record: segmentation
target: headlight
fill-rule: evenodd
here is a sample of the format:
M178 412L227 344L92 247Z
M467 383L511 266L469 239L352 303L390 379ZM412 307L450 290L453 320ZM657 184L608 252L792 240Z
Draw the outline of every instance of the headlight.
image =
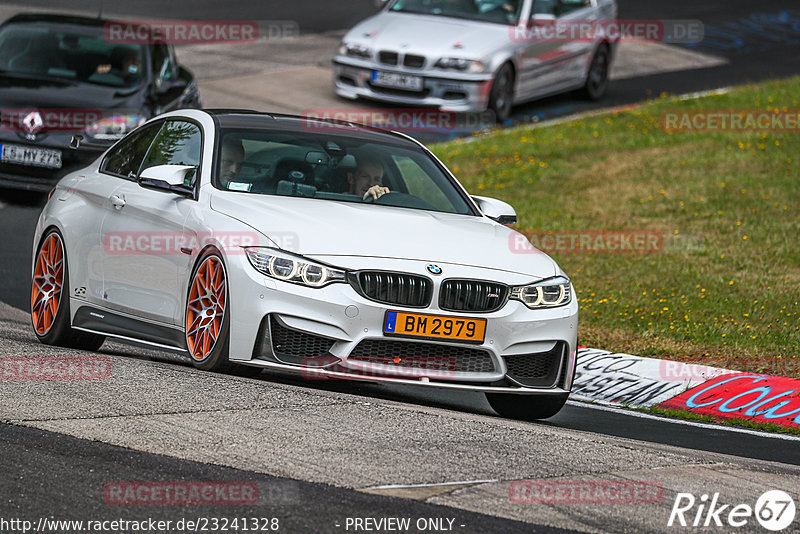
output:
M560 276L524 286L519 286L511 288L510 298L521 301L528 307L533 309L540 308L548 308L562 306L571 302L571 289L569 280L562 276Z
M108 116L101 119L86 127L86 131L87 135L96 140L118 140L137 127L145 122L146 118L140 115L134 114L128 115L120 115Z
M249 247L244 249L249 261L256 270L270 277L287 282L296 283L312 287L321 287L329 283L345 281L345 272L275 249L263 247Z
M372 50L365 46L359 44L342 42L339 48L339 54L353 57L357 57L365 59L370 59L372 56Z
M484 72L485 68L484 64L480 61L461 58L448 57L450 58L440 58L435 65L437 68L446 69L452 69L474 73Z

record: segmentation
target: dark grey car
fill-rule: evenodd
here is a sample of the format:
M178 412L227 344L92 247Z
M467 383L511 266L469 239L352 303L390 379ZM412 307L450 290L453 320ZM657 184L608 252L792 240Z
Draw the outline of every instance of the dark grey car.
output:
M13 17L0 25L0 117L0 187L47 192L64 175L88 164L112 144L152 116L175 109L200 107L201 103L193 74L177 62L172 46L164 43L122 43L110 41L104 33L107 21L101 19L56 15L25 14ZM83 140L77 148L69 148L74 135Z

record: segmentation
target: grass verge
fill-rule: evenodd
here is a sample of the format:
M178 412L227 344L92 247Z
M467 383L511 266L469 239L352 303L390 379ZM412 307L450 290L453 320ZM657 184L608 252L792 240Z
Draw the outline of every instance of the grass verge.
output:
M740 418L717 418L707 415L699 414L686 410L680 410L666 409L655 407L640 408L640 410L659 415L708 423L722 424L726 425L765 431L783 433L787 434L800 435L800 428L790 427L769 423L760 423Z
M580 343L587 346L741 370L800 378L800 306L800 216L800 132L671 133L661 129L660 118L665 111L750 110L800 110L800 77L738 88L726 94L683 100L667 95L632 109L576 119L550 126L528 126L432 146L432 150L448 165L472 194L496 197L511 203L518 211L518 230L528 234L563 234L632 231L655 232L662 240L658 250L643 254L557 250L549 252L573 280L580 302Z

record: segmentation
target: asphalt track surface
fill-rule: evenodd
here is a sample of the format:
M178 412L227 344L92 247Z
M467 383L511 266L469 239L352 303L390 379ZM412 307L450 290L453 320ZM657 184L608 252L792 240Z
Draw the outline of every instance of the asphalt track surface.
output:
M553 528L412 500L376 495L328 485L276 477L123 448L32 428L1 424L0 437L5 446L0 489L2 518L52 516L61 519L161 517L167 519L202 515L279 517L284 532L341 532L344 517L452 517L464 532L559 532ZM694 49L728 58L728 65L698 71L672 73L615 82L603 106L633 103L665 92L685 93L800 73L800 37L769 30L769 17L791 8L789 2L763 1L756 4L747 0L703 2L681 0L670 2L621 1L620 18L665 19L701 19L706 25L706 33L715 39ZM760 461L800 465L800 441L736 432L724 427L702 428L657 418L645 418L570 404L553 419L530 426L581 431L590 434L624 439L633 449L657 444ZM247 509L222 507L202 508L149 507L120 510L103 503L102 486L110 480L162 480L166 472L172 480L246 480L256 482L263 495L279 497ZM344 28L373 12L369 1L359 2L191 2L192 18L299 20L304 31L323 31ZM0 193L0 225L4 252L0 259L0 300L27 312L30 287L29 274L33 231L40 207L38 199L16 193ZM340 391L365 398L460 412L466 418L492 415L483 396L366 384L333 384L312 385L320 391ZM139 16L185 19L187 1L167 3L142 0L135 2L105 2L105 9ZM567 97L557 97L516 109L515 119L534 117L547 118L594 107ZM291 377L264 374L253 382L269 387L271 383L309 388L309 384ZM69 4L71 8L94 9L99 3L77 0ZM58 5L44 0L28 0L29 7ZM171 365L187 365L170 359Z

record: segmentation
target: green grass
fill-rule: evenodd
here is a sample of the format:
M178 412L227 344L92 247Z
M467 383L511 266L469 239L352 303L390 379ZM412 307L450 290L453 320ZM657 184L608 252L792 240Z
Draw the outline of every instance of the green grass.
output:
M663 250L653 254L597 254L556 252L551 255L572 278L580 301L579 341L586 346L800 378L798 351L800 344L800 216L800 133L666 133L658 124L665 110L800 109L800 76L795 78L739 88L727 94L687 100L664 96L634 109L581 118L559 124L539 127L528 126L432 146L433 151L449 166L472 193L504 199L516 208L519 218L517 229L524 232L652 231L663 235Z
M759 430L797 435L800 435L800 428L790 427L780 425L772 423L761 423L739 418L717 418L707 415L699 414L686 410L663 409L656 407L640 408L640 410L659 415L697 421L707 423L713 423Z

